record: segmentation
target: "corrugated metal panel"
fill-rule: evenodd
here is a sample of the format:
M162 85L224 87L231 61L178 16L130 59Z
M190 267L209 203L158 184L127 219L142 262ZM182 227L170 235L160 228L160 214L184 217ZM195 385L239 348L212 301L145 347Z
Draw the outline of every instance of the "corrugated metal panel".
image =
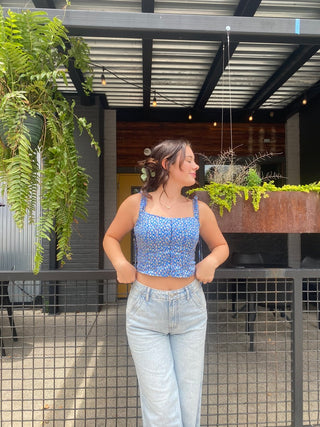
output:
M66 0L54 0L54 4L56 9L79 10L104 10L124 12L141 12L141 0L77 0L71 0L71 6L66 7ZM0 3L3 7L12 7L34 8L34 4L32 0L27 1L25 0L1 0Z
M23 7L25 6L25 2L17 0L13 0L11 1L0 1L1 6L6 7L12 7L10 8L19 7ZM32 4L28 6L30 7L34 7L32 2Z
M9 208L6 204L6 200L4 198L3 202L5 206L0 208L0 270L10 270L14 267L20 270L32 270L32 263L35 251L34 248L34 242L35 226L28 223L28 219L27 216L24 223L24 227L22 230L18 229L14 222L13 215Z
M206 78L207 73L220 44L197 41L153 40L153 47L151 92L155 90L159 93L157 97L159 107L192 107ZM125 107L143 107L142 39L87 38L93 63L95 63L94 93L106 93L110 108ZM297 46L278 44L255 44L241 43L237 48L228 66L208 102L207 107L222 108L231 101L229 91L231 86L233 108L242 108L270 77ZM155 0L154 5L155 13L161 13L228 16L233 15L240 0ZM292 99L316 82L319 74L319 60L317 55L309 61L276 92L262 107L267 108L282 108L290 103ZM320 0L262 0L255 17L309 18L320 19ZM141 12L142 0L72 0L70 9L81 10L100 10L116 12ZM21 0L7 1L0 0L0 4L6 7L34 7L33 2ZM59 82L60 89L67 93L75 93L75 89L70 79L67 87L63 82ZM106 72L107 82L106 87L102 86L100 80L103 66L114 74ZM65 7L65 0L56 0L55 7L60 8Z
M231 93L231 108L242 108L277 69L296 47L292 45L269 44L269 45L256 43L256 44L241 43L232 57L215 90L208 101L207 107L219 108L230 106L230 91ZM228 56L228 49L226 45L225 50L225 55Z
M94 91L100 93L105 92L109 103L110 107L131 105L129 106L142 106L143 101L142 54L142 40L138 39L93 38L85 38L90 47L92 62L100 66L95 68L95 75L93 87ZM102 66L111 72L105 71L105 75L107 82L106 87L102 86L101 82Z
M158 107L172 107L176 106L185 107L192 107L197 97L219 45L219 43L191 41L180 41L154 40L153 45L152 80L152 90L157 92ZM160 95L162 94L170 99L166 99Z
M71 6L67 7L67 9L76 10L96 10L94 11L105 10L123 12L141 12L141 0L71 0ZM54 0L55 8L60 9L64 8L66 4L66 0ZM31 7L30 5L27 6Z
M313 85L319 81L320 59L320 51L318 51L316 55L315 55L308 61L279 89L263 104L261 108L282 108L289 104L298 96L303 94L311 85Z
M317 19L320 17L320 4L319 0L300 0L296 1L288 0L262 0L259 8L254 16L261 17L280 17L284 18Z
M110 107L116 107L129 106L138 107L142 106L143 98L142 59L142 41L138 39L97 38L93 37L86 37L85 40L89 45L94 74L93 85L93 91L100 94L105 93ZM75 93L75 89L71 79L67 76L68 86L63 81L58 79L59 89L66 93ZM104 74L107 82L106 86L101 85L101 77L103 70L105 66Z
M233 15L238 3L238 0L195 0L191 1L185 0L155 0L155 13L168 13L191 14L220 15Z
M18 229L14 222L13 215L6 203L6 198L0 200L6 205L0 208L0 270L22 270L31 271L33 267L33 260L35 253L35 248L34 244L35 238L35 225L29 224L28 217L25 218L23 230ZM41 290L40 285L34 282L21 282L17 283L10 283L8 289L9 295L11 302L16 303L32 302L35 297L40 294ZM37 221L38 214L35 220Z

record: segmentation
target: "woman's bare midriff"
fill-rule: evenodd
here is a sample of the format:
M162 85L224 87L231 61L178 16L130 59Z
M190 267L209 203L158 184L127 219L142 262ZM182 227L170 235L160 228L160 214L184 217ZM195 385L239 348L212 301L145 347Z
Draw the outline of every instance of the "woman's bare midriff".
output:
M195 275L185 278L166 277L152 276L138 272L136 277L137 281L144 285L155 289L168 291L172 290L176 290L184 287L191 283L195 279Z

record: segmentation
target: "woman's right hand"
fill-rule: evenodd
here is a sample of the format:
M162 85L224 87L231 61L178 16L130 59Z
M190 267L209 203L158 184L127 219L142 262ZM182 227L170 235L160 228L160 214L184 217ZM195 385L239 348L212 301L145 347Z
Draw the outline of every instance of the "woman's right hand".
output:
M117 279L119 283L133 283L136 279L136 268L130 263L126 260L117 265L116 269L117 275Z

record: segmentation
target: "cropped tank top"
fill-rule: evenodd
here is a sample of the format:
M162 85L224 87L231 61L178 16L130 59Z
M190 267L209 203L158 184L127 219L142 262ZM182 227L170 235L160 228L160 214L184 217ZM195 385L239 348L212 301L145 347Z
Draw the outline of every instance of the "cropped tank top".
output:
M192 276L195 271L195 252L199 237L199 230L200 226L198 201L196 197L193 200L193 217L173 218L164 217L148 213L145 210L147 201L146 197L142 195L140 205L139 216L134 228L134 232L136 245L136 264L137 271L151 276L184 278Z

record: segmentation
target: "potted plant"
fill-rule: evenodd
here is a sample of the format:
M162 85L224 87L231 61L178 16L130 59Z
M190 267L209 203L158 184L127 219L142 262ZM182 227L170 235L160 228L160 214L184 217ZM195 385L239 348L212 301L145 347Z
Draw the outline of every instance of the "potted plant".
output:
M320 205L320 182L304 185L288 185L276 186L273 180L280 176L272 174L263 177L259 175L258 163L265 157L271 156L271 154L258 154L244 164L238 164L236 155L232 149L220 154L214 162L214 166L209 168L206 179L210 182L202 187L190 190L189 195L197 194L198 198L210 205L215 213L222 232L242 233L320 233L320 219L319 215ZM207 158L208 162L212 162L211 158Z
M91 132L91 124L83 117L77 117L74 112L75 102L68 102L58 90L58 81L62 79L67 84L67 68L70 61L87 76L84 85L86 92L91 90L92 78L88 47L82 39L69 37L66 29L59 19L50 20L44 11L31 12L27 10L20 13L9 11L6 18L1 8L0 13L0 141L0 181L2 193L6 193L7 202L14 214L14 218L18 227L22 227L27 213L34 222L37 196L40 192L41 210L40 220L37 225L34 271L39 271L43 256L42 238L50 239L51 234L56 232L57 244L57 259L61 261L71 256L70 239L73 222L86 216L87 188L89 177L80 165L74 137L75 125L79 128L80 134L84 129L88 134L92 145L99 151L99 147Z

